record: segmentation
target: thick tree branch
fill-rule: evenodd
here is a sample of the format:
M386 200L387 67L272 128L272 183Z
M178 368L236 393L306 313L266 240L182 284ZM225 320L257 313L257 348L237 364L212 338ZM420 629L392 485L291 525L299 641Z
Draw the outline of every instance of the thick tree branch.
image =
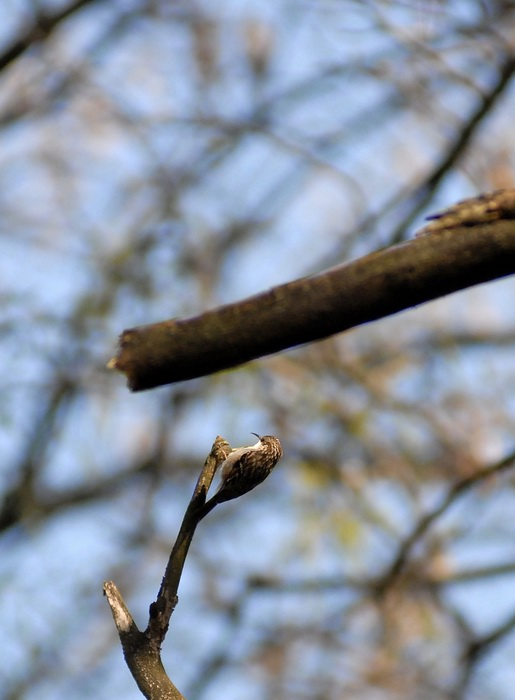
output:
M240 365L256 358L327 337L465 288L515 273L515 219L504 218L496 221L447 228L399 245L382 250L329 270L319 275L294 281L237 303L226 305L189 319L168 321L126 330L121 334L118 353L107 366L126 373L130 389L137 391L201 376Z

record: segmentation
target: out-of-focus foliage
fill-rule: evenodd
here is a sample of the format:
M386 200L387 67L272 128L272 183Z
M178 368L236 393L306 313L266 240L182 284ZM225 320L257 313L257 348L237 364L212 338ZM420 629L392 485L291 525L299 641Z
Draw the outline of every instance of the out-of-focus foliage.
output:
M235 445L248 443L251 431L278 434L286 456L271 478L252 494L217 509L198 529L164 651L168 673L189 700L224 698L421 700L513 697L515 535L513 470L515 386L513 280L483 286L315 345L264 360L235 371L141 395L129 395L121 377L104 370L120 330L134 325L196 313L409 237L428 211L479 191L514 186L514 92L515 12L512 1L492 0L203 2L136 0L55 2L5 1L0 32L0 261L2 398L1 421L0 674L6 699L140 698L123 660L100 584L113 577L141 625L158 588L166 560L196 475L217 433Z

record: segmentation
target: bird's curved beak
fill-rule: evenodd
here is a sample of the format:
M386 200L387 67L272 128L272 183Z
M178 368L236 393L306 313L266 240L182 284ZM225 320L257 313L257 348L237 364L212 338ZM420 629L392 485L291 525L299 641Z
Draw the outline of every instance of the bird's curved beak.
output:
M261 436L253 432L251 434L255 435L261 442Z

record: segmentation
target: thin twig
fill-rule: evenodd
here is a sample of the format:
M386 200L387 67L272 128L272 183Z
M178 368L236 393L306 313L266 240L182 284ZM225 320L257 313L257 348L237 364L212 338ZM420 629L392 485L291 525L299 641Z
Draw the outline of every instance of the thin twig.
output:
M170 556L156 600L150 605L148 622L145 632L140 631L114 582L108 581L104 583L104 593L108 601L119 636L126 662L142 694L149 700L185 700L166 673L161 660L161 647L168 630L170 619L178 600L177 593L188 550L197 526L201 518L199 508L205 504L207 494L217 468L231 449L227 441L218 435L207 458L196 485Z

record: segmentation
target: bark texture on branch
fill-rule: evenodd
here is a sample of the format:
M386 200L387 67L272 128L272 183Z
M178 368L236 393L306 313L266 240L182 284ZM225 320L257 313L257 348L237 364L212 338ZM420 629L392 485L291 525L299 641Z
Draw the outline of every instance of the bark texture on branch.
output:
M171 552L156 600L149 606L149 618L146 631L140 631L114 582L108 581L104 583L104 593L108 601L119 636L126 662L143 696L149 700L186 700L165 672L161 658L161 648L169 628L170 620L178 600L178 589L189 548L197 526L203 516L201 511L217 468L231 451L231 446L223 437L217 436L207 457L187 509L177 538Z
M189 319L171 320L126 330L120 336L118 353L107 365L126 374L130 390L138 391L206 375L240 365L256 358L327 337L465 288L515 273L515 219L502 219L496 221L439 230L402 244L378 251L315 276L300 279L274 288L239 302L223 306Z
M160 647L153 643L150 637L138 629L116 585L111 581L106 581L104 585L104 593L110 606L122 646L125 659L130 670L143 696L149 700L185 700L184 696L178 690L167 675L161 661Z

